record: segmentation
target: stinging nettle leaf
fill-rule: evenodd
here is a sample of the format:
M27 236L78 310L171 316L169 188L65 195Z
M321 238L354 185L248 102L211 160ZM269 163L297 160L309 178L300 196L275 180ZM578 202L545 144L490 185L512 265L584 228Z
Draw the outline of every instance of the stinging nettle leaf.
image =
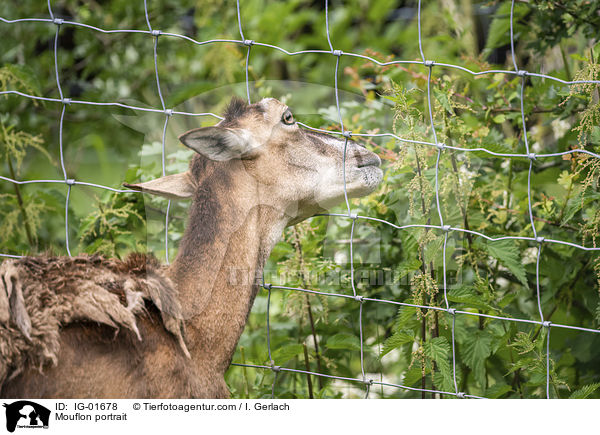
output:
M594 384L590 384L586 385L580 389L577 390L572 393L569 398L572 399L583 399L588 397L593 393L600 387L600 383L592 383Z
M327 340L326 347L330 349L339 349L356 350L360 350L360 342L357 336L345 333L339 333L334 335Z
M491 354L491 346L493 338L484 332L480 331L475 331L477 332L468 335L466 340L463 345L462 352L463 360L467 366L471 368L476 379L481 385L485 385L485 361Z
M441 385L443 389L450 390L453 388L453 374L449 360L449 356L451 349L451 347L446 337L436 337L426 342L424 346L425 355L436 362L438 372L436 373L437 383Z
M491 24L486 45L486 49L493 49L509 43L510 41L510 3L505 1L498 9L496 15ZM529 6L517 3L514 8L514 20L516 30L521 27L517 22L521 18L529 11Z
M486 249L490 256L494 257L504 266L508 268L512 275L514 275L524 286L528 286L528 283L525 268L520 257L520 252L514 241L508 240L502 240L498 241L489 241L486 245Z
M486 388L485 395L484 395L486 398L493 399L499 398L512 391L512 389L510 385L504 384L496 384L491 387L487 389Z
M276 363L280 365L284 364L297 355L303 352L303 346L300 344L290 344L277 348L273 353L273 358Z
M410 330L402 330L396 332L384 342L383 347L381 351L380 358L384 356L391 351L405 344L414 342L415 338L414 331Z
M475 308L479 309L494 312L499 311L494 307L484 301L482 297L471 287L465 287L467 286L454 289L450 290L447 296L449 301L455 303L460 303L465 304L466 307L471 308Z

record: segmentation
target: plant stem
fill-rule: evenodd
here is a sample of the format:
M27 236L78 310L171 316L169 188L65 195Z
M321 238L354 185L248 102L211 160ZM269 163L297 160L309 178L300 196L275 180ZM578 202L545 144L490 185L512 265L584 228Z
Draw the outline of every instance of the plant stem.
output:
M311 378L310 374L306 373L308 388L309 395L309 399L314 399L313 392L313 387ZM306 371L309 372L310 370L308 351L307 347L305 343L303 343L303 347L305 363Z
M524 396L523 395L522 387L520 379L520 369L517 369L514 373L513 381L512 382L511 387L513 388L517 387L521 400ZM511 365L514 364L513 352L511 347L507 346L509 353L510 361ZM504 327L505 332L509 332L505 324Z
M249 383L247 375L247 371L245 366L242 366L242 373L244 384L244 396L245 398L249 398ZM240 350L242 362L242 364L246 364L245 354L245 350L243 346L240 346Z
M425 360L423 359L421 363L422 378L421 379L421 389L424 390L426 387L425 366ZM421 326L422 344L424 346L426 339L426 321L425 317L423 317ZM421 398L424 399L426 398L426 394L423 390L421 393Z
M22 215L27 238L31 250L33 251L37 250L37 246L34 241L30 227L29 222L28 216L25 209L19 185L13 182L19 208ZM7 158L10 174L12 179L16 179L15 173L10 156L7 156Z
M462 200L457 201L459 204L459 208L461 212L463 218L463 222L466 230L469 230L468 216L467 213L466 208ZM456 160L454 153L450 153L451 161L454 173L455 173L457 185L457 192L461 191L460 190L459 179L459 175ZM469 247L469 250L471 250L471 246L473 241L471 233L466 233L466 235ZM448 136L448 141L451 146L452 144L451 140Z
M423 191L423 186L421 169L419 156L418 155L417 147L415 147L415 154L417 170L419 182L422 212L425 217L426 212L426 208L424 196ZM422 344L423 346L426 341L426 320L425 316L423 316L421 328ZM421 388L426 389L425 364L424 359L421 364L422 373L421 384ZM425 260L424 253L424 248L421 244L420 249L421 251L422 265L421 265L423 274L427 273ZM421 393L421 398L425 400L426 395L423 390ZM429 225L430 221L430 217L427 222ZM427 233L428 229L426 227L425 232Z
M319 373L323 373L321 361L321 357L319 348L314 319L312 311L312 306L309 298L307 294L305 294L305 299L307 306L308 315L311 332L315 349L316 360L318 371ZM307 282L304 269L304 260L302 247L297 227L293 227L294 241L294 245L299 261L302 284L304 288L308 288ZM324 382L321 376L318 377L319 388L324 389Z
M312 339L313 337L313 343L315 347L315 354L316 358L317 366L319 373L323 373L321 362L321 357L318 342L312 310L312 307L308 295L305 295L307 306L309 321L311 329ZM322 377L318 377L319 388L323 389L324 386Z
M439 336L439 326L438 311L434 311L434 326L432 329L432 338L435 338ZM435 361L434 360L432 365L433 369L433 373L435 373L437 366ZM435 385L433 381L433 374L432 376L432 390L436 390ZM430 398L435 399L436 397L436 393L432 393Z

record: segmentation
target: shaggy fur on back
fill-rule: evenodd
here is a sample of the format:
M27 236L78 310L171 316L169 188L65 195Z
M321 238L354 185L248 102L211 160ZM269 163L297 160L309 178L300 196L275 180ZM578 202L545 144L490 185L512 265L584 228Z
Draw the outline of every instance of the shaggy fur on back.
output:
M161 314L162 322L166 330L172 333L184 353L189 357L183 336L183 321L175 287L165 274L164 269L153 256L142 254L130 254L127 260L107 259L98 255L83 255L72 257L39 256L5 261L0 265L0 389L5 380L12 378L28 367L36 367L41 371L46 364L57 365L57 357L60 346L60 331L62 327L78 322L94 322L115 328L115 337L123 327L142 341L136 322L136 316L149 315L146 303L153 304Z

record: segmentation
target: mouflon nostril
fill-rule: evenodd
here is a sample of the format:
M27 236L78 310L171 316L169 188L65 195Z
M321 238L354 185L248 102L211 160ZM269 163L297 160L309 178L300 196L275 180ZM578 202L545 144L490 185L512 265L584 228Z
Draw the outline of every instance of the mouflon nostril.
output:
M354 155L354 159L356 162L356 166L360 168L368 166L381 166L381 160L378 155L364 148L363 152L358 152Z

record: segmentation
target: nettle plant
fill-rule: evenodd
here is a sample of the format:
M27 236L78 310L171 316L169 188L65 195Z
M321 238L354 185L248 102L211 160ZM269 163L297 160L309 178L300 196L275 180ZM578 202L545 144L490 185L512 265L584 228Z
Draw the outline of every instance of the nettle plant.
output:
M498 158L484 152L445 151L439 164L440 203L445 225L477 231L492 237L511 236L531 237L532 231L528 213L527 158ZM453 308L504 317L539 319L536 297L536 261L538 245L519 240L487 241L475 235L454 233L449 237L447 258L448 300ZM458 389L487 397L546 397L546 330L538 326L460 315L455 320ZM363 304L363 339L366 369L372 378L396 380L406 386L454 391L451 346L451 316L437 311L406 307L397 310L380 304ZM520 104L520 78L497 73L475 79L437 66L432 81L432 106L438 141L461 148L483 148L500 153L525 153ZM442 232L418 228L398 230L372 222L360 222L355 231L355 285L361 295L422 305L445 307L442 290ZM359 371L358 306L331 298L291 292L271 299L271 341L274 361L292 367L354 378ZM545 237L596 247L598 232L598 159L582 153L535 161L532 176L532 207L537 233ZM355 88L365 96L365 105L341 104L346 129L359 133L379 133L386 114L393 132L404 139L432 141L427 104L427 73L421 66L381 67L368 63L345 69ZM367 138L364 144L376 150L387 163L386 177L378 193L352 204L352 211L397 224L440 224L435 202L436 147L399 143L395 140ZM598 84L565 86L548 81L528 79L524 94L524 109L528 139L534 153L551 153L577 148L598 152L600 142ZM271 260L276 271L287 278L283 285L339 292L349 291L349 223L322 216L289 231ZM541 299L545 320L597 329L600 319L598 286L600 258L597 253L557 244L543 244L540 268ZM599 385L597 335L553 329L549 371L552 397L596 397ZM267 363L263 352L265 305L257 305L238 355L244 362ZM262 395L270 395L272 376L244 371L241 380L230 370L230 380L243 397L258 388ZM585 56L571 56L578 71L572 79L599 80L598 57L592 48ZM276 395L298 397L313 394L300 377L284 376L277 382ZM320 396L347 394L361 396L360 389L346 389L318 377ZM421 393L397 392L373 388L370 393L388 397L425 396ZM494 68L481 58L465 60L465 66L476 71ZM331 269L343 278L337 282L324 278ZM289 268L299 271L296 277L290 277ZM322 124L337 130L340 125Z

